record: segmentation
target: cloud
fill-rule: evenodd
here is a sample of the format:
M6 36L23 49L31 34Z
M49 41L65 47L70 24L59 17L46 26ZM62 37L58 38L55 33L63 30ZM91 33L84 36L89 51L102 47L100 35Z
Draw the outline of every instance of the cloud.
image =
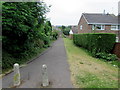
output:
M75 24L77 25L82 13L86 12L87 13L103 13L103 10L106 10L106 14L107 12L112 13L113 13L117 15L118 11L118 1L120 0L98 0L100 1L96 0L44 0L48 5L52 5L51 9L50 7L50 11L47 15L48 18L52 18L51 19L52 24L57 25L57 24L61 25L59 24L66 25L75 25Z

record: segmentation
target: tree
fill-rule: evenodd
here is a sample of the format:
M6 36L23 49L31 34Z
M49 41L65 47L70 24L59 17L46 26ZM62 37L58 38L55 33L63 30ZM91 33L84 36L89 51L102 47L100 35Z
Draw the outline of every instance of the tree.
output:
M42 29L42 26L40 25L43 25L45 20L45 15L48 11L48 8L44 2L13 2L15 3L9 2L4 2L2 6L2 21L3 19L2 28L3 45L3 49L9 52L9 53L16 54L25 52L27 50L31 49L31 47L34 47L35 43L32 42L36 39L39 39L39 35L42 35L38 33L40 33ZM17 54L16 56L18 56Z
M63 31L66 27L64 25L63 24L61 28L62 28Z

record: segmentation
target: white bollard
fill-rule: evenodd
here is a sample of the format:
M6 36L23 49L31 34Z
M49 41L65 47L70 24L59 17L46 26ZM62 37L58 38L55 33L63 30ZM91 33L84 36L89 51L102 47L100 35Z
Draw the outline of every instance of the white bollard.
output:
M19 68L19 64L15 63L14 66L14 79L13 77L14 81L14 86L19 86L20 84L20 75Z
M48 77L47 66L44 64L42 67L42 85L43 87L47 87L49 84Z

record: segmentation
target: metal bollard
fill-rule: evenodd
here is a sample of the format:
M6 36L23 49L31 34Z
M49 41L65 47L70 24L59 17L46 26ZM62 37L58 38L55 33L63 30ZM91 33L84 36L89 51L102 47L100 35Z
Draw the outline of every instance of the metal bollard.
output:
M19 68L19 64L15 63L14 66L14 79L13 77L14 82L14 86L19 86L20 84L20 75Z
M43 87L47 87L49 85L48 74L47 69L47 65L44 64L42 67L42 85Z

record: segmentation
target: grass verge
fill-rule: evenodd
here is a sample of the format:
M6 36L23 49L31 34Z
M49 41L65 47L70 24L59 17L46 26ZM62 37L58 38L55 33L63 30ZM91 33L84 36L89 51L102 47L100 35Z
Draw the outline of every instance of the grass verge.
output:
M68 57L68 61L70 65L71 77L72 82L75 88L118 88L118 67L103 61L99 59L97 59L89 55L89 54L85 49L78 47L73 44L72 40L65 38L64 37L64 42L66 50Z

